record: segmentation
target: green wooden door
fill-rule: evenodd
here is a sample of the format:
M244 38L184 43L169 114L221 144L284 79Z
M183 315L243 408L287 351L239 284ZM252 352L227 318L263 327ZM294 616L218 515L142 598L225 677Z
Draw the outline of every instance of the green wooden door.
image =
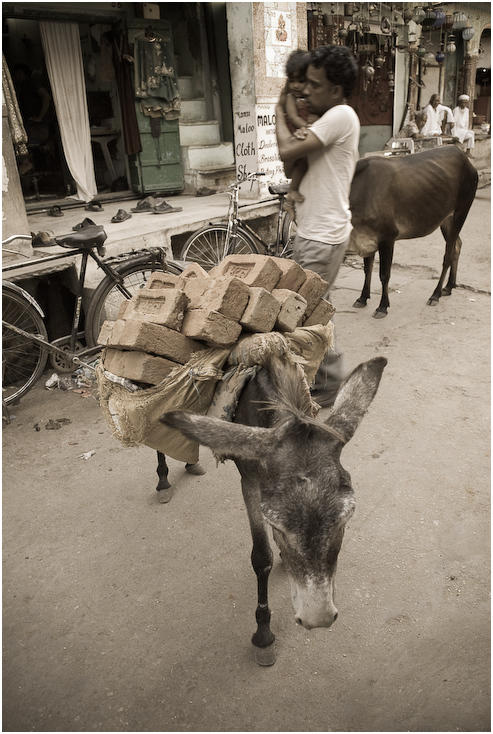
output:
M164 192L177 192L183 190L184 186L183 168L180 144L179 119L167 119L160 117L153 120L142 111L140 99L136 97L135 101L136 111L142 147L142 151L138 154L129 156L130 181L133 190L141 193ZM154 32L165 39L167 47L167 59L173 59L174 68L174 52L170 25L165 21L142 19L130 19L128 23L128 35L130 44L135 45L134 41L136 36L141 36L151 24Z

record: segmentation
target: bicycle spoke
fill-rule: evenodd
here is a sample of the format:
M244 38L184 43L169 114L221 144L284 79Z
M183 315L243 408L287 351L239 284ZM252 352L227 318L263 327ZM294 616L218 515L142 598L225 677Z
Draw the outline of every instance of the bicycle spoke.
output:
M202 229L192 235L185 245L181 255L181 259L190 262L196 262L207 271L219 264L228 254L250 254L258 252L255 244L247 233L240 231L230 235L229 240L227 226L223 224L217 224Z
M43 346L31 341L9 328L7 324L11 324L23 330L46 340L47 334L41 317L35 309L24 297L21 292L12 292L11 287L3 285L3 311L2 316L5 323L2 327L2 398L7 404L21 397L36 381L41 375L46 363L46 352Z

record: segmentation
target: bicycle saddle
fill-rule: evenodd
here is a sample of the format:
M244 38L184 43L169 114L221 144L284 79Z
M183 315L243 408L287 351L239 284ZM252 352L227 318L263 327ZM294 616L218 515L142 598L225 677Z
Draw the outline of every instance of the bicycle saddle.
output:
M288 193L290 185L291 184L287 183L285 184L273 184L269 185L269 192L273 195L284 195Z
M96 247L100 255L103 256L104 252L103 244L108 237L102 225L90 225L83 228L65 235L59 236L54 238L57 245L67 248L81 249L85 249L89 250Z

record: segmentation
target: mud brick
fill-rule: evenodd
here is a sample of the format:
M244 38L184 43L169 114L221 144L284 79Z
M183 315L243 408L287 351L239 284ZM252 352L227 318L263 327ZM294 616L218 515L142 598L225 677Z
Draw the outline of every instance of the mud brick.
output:
M194 352L204 349L204 345L191 339L179 332L157 324L134 320L118 320L113 322L105 321L102 326L98 342L99 344L123 350L131 350L142 351L164 357L181 364L186 363Z
M276 286L277 289L288 289L293 291L297 291L306 279L306 271L297 263L295 261L283 258L274 258L275 262L281 270L281 276Z
M321 299L319 303L308 317L303 321L303 326L311 326L319 324L326 325L328 324L336 310L328 300Z
M209 276L216 277L224 275L234 276L241 279L250 286L263 288L270 291L275 287L281 275L281 268L277 265L276 258L268 256L251 254L253 255L229 255L217 266L210 271Z
M159 272L155 271L157 272L152 273L143 289L144 290L153 289L172 288L176 288L179 278L179 276L166 272Z
M190 301L187 309L206 309L216 311L235 321L239 321L247 305L249 298L249 286L238 278L227 276L221 276L216 278L197 278L189 279L183 288Z
M157 385L177 366L177 363L162 357L155 356L139 351L131 351L106 348L104 353L103 360L104 368L116 375L134 381Z
M240 322L244 329L248 331L265 333L272 331L275 325L281 306L280 302L267 290L261 287L251 287L249 301Z
M276 298L280 305L280 310L275 323L275 329L279 331L285 331L290 332L300 325L306 310L307 305L307 301L299 294L287 289L279 289L277 288L272 291L272 295Z
M305 271L306 277L305 281L299 288L297 292L305 298L307 302L307 308L305 314L306 317L310 316L312 312L326 292L328 290L329 284L313 271L306 269Z
M119 317L128 320L140 320L163 325L180 332L186 308L189 303L189 299L183 291L175 289L162 288L149 290L143 289L135 293L131 300L122 304L119 313Z
M236 342L241 332L241 327L237 322L230 319L219 312L207 309L193 309L186 312L182 328L182 333L189 337L203 341L209 346L220 348L230 346Z
M208 278L209 274L197 263L191 263L181 274L178 278L177 288L184 288L185 283L190 279L199 278Z

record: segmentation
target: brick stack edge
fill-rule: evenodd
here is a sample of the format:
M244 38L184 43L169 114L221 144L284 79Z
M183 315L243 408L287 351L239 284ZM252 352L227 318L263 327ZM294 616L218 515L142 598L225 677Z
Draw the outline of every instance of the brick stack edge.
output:
M290 332L300 326L324 325L329 322L335 310L323 297L329 284L313 271L305 270L293 261L261 255L231 255L208 273L194 262L179 276L159 272L153 273L145 287L136 293L130 301L123 302L117 322L104 321L99 337L99 343L106 347L103 357L104 368L123 378L150 385L157 385L178 365L186 364L192 353L209 347L222 348L232 347L242 333L279 331Z

